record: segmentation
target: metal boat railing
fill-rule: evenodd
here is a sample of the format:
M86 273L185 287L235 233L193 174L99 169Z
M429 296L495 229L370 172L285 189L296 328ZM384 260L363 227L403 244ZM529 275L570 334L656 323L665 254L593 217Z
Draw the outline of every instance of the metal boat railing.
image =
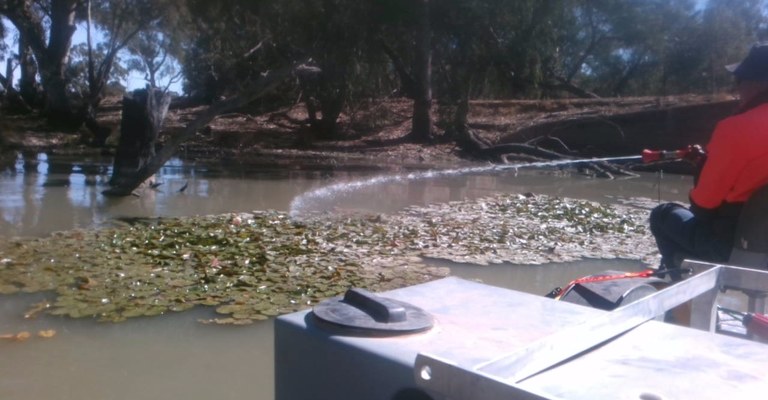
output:
M418 354L415 364L414 374L417 384L429 392L445 394L446 398L484 400L507 398L520 399L547 399L552 397L523 388L520 383L525 380L614 339L672 309L689 302L691 306L691 327L716 333L717 310L716 305L719 294L731 291L740 291L748 297L747 312L765 313L765 299L768 292L768 272L745 268L686 260L682 265L694 272L691 277L641 299L574 326L564 329L532 343L527 346L470 368L450 360L423 353Z

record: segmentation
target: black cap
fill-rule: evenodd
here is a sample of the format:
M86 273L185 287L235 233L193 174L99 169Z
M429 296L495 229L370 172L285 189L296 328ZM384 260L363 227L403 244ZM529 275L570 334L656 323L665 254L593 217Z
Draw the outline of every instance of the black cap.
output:
M727 70L733 73L736 79L740 81L768 81L768 43L761 43L753 46L745 59L739 63L726 66Z

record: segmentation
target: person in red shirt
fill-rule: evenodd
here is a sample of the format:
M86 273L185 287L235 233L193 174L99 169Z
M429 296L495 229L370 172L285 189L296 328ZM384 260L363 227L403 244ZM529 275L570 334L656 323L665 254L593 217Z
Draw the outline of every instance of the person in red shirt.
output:
M682 257L714 262L727 262L730 256L739 215L743 205L756 190L768 183L768 43L753 46L745 59L740 63L726 67L734 76L739 97L739 106L735 114L718 123L704 152L699 146L691 146L690 157L700 168L689 197L691 205L687 208L677 203L662 204L653 209L650 216L650 227L662 257L660 269L669 269L672 280L679 280L681 276L678 267Z

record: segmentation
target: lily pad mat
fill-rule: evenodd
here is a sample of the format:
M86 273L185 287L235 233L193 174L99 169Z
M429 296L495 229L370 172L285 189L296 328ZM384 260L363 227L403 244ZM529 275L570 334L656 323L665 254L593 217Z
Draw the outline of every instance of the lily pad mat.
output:
M245 324L302 309L354 287L383 291L428 281L448 275L448 269L426 266L422 256L482 265L504 263L531 264L570 261L585 258L616 258L650 260L657 256L655 245L646 228L647 210L619 205L606 205L587 201L529 195L498 195L482 199L410 208L394 215L319 216L297 222L282 212L270 211L189 218L151 219L120 228L58 232L47 238L9 240L0 245L0 294L53 291L56 299L31 306L28 318L41 312L117 322L130 318L186 310L198 305L213 306L222 317L202 322Z

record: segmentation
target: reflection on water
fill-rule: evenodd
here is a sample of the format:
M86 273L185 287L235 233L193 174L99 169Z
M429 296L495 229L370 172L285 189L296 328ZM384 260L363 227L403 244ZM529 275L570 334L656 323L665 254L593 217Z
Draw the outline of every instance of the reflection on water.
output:
M185 164L178 160L171 160L155 176L156 189L144 188L137 191L138 196L115 198L102 196L111 175L111 160L107 158L95 158L84 161L61 158L52 159L43 154L32 157L19 156L14 164L0 171L0 236L41 236L53 231L101 226L119 218L200 215L268 209L285 210L292 198L307 188L310 182L322 182L322 173L315 171L252 171L241 167L201 166Z
M155 318L136 319L117 324L44 316L30 321L22 317L27 306L52 294L26 295L0 296L0 334L29 330L34 336L26 342L0 341L0 399L28 400L41 399L186 399L273 399L273 342L271 321L244 327L202 325L196 319L209 316L211 310L196 310ZM37 155L18 158L0 172L0 235L44 235L52 231L108 225L114 218L194 215L265 209L287 210L292 200L302 193L336 183L371 177L363 172L333 171L254 171L240 166L188 165L177 160L170 163L157 174L158 190L143 190L140 197L112 199L101 196L112 168L108 159L70 160ZM407 206L480 197L500 192L532 192L611 202L621 197L644 197L686 201L690 179L666 176L660 188L654 174L635 179L606 180L519 170L487 175L474 174L413 181L399 181L365 187L314 199L310 211L353 211L392 212ZM577 277L611 269L639 269L637 263L617 261L588 261L563 265L523 266L499 265L480 267L448 264L455 275L541 295ZM57 335L50 339L34 337L36 331L56 329Z
M134 197L108 198L99 194L106 189L111 172L111 159L95 157L84 161L62 157L52 158L42 153L25 157L19 154L14 163L0 170L0 236L41 236L53 231L101 226L119 218L200 215L270 209L286 211L296 197L311 190L316 194L303 201L301 212L334 211L393 212L408 206L475 198L501 192L530 192L606 201L619 197L642 197L686 201L690 178L675 176L665 176L659 189L657 176L651 174L638 178L613 180L588 178L580 175L543 173L535 170L508 170L480 173L456 174L428 179L379 179L380 184L360 185L355 182L371 179L371 173L350 171L254 170L236 165L195 165L172 160L158 172L153 181L160 185L155 189L143 188ZM329 191L317 190L327 186L343 187L347 189Z

